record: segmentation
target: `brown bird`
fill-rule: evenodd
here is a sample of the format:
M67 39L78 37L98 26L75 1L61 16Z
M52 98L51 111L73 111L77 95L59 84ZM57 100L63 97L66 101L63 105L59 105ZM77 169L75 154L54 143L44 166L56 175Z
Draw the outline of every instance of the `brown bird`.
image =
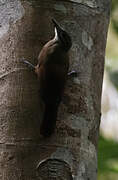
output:
M35 67L28 62L27 61L23 61L28 64L33 68L35 68L35 73L37 74L39 82L39 90L40 96L45 105L45 110L42 122L40 128L40 133L45 137L49 137L53 133L55 129L57 116L58 108L63 96L65 85L67 78L67 76L71 74L72 73L68 73L69 67L69 57L68 53L72 45L72 42L70 37L68 33L60 27L60 25L53 19L52 19L55 29L55 34L54 38L47 43L45 44L40 53L38 59L38 63Z

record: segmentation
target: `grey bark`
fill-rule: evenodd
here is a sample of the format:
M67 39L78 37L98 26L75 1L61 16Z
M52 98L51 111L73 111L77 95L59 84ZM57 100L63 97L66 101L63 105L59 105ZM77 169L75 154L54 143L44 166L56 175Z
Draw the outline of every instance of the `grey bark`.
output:
M101 98L101 93L103 76L106 39L109 20L110 0L57 0L44 0L40 1L32 0L0 0L0 179L3 180L43 180L50 179L67 180L71 179L78 180L95 180L97 176L97 148L100 120ZM70 55L70 70L78 70L78 77L72 78L68 80L64 96L59 111L55 134L51 137L47 139L40 137L39 127L43 112L41 103L39 97L37 77L29 69L19 61L23 57L36 65L38 54L43 45L54 35L54 29L50 19L54 17L71 35L73 42L73 46Z

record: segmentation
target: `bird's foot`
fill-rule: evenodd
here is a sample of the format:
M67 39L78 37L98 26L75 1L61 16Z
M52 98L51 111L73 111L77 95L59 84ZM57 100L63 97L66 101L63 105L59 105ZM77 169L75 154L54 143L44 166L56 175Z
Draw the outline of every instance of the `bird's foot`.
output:
M30 69L34 70L35 68L35 66L28 61L24 59L21 59L21 62L27 65Z
M71 77L77 77L78 74L77 71L73 71L75 70L68 72L68 76Z

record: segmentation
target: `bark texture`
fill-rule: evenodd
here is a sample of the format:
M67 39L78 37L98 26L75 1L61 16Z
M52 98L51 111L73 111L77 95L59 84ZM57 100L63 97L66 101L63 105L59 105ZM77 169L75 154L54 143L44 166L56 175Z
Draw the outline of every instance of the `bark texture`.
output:
M0 180L47 180L51 179L64 180L95 180L97 176L97 147L100 119L101 94L104 66L104 59L107 33L109 20L110 0L44 0L40 1L36 0L0 0ZM43 111L41 103L39 99L37 79L33 72L19 61L23 57L36 65L38 54L43 45L54 35L54 29L50 19L54 17L71 35L73 42L73 46L70 55L70 70L78 70L78 77L69 79L66 88L63 100L60 106L55 134L51 137L46 139L40 137L39 130L39 126Z

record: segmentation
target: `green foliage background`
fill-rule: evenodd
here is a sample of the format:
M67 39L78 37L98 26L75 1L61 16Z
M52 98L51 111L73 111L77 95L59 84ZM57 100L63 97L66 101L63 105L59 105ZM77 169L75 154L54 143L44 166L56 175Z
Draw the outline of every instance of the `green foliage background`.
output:
M118 35L118 0L112 0L112 4L111 13L111 19L113 28Z
M100 137L99 141L98 152L98 180L118 180L118 142L114 142L113 140L104 139L103 137ZM106 69L109 74L110 79L113 84L116 88L118 91L118 0L112 0L111 16L111 20L109 29L107 45L106 52Z
M102 137L100 137L99 144L98 150L99 148L98 155L98 180L118 180L118 143L117 143L112 140L107 140Z

